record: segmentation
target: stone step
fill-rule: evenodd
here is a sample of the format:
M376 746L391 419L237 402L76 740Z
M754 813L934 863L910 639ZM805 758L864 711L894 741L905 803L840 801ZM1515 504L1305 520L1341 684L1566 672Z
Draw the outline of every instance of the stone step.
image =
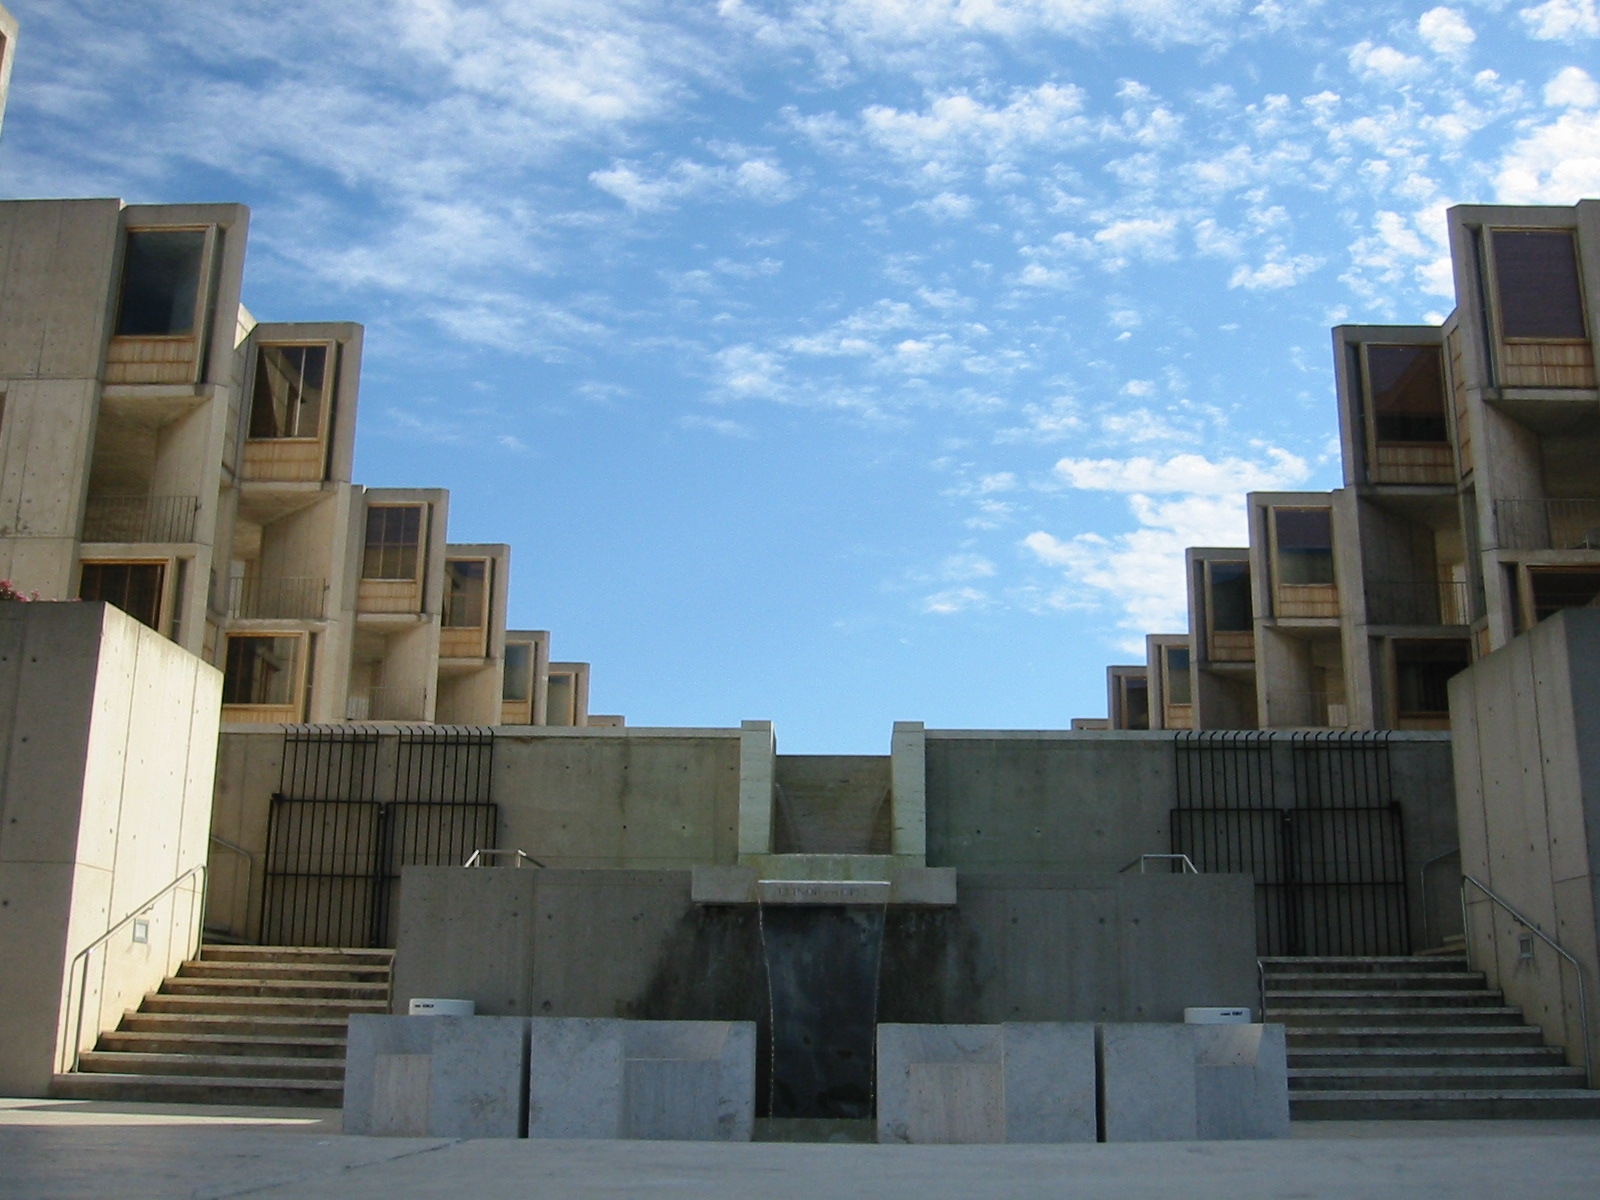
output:
M151 1075L82 1072L53 1076L49 1093L58 1098L225 1105L276 1105L312 1107L338 1107L342 1100L342 1080L286 1080L271 1078L227 1078L181 1075Z
M1350 1090L1368 1091L1391 1090L1411 1091L1434 1090L1495 1090L1585 1088L1584 1069L1564 1066L1484 1067L1459 1066L1405 1067L1361 1066L1346 1068L1291 1068L1288 1075L1291 1092L1302 1089L1317 1091Z
M1285 992L1343 991L1364 992L1387 992L1395 990L1461 990L1482 988L1486 986L1484 973L1469 971L1398 971L1384 974L1336 972L1315 973L1307 972L1281 972L1270 977L1266 991L1268 997Z
M268 961L276 963L290 963L387 966L392 963L394 951L386 949L355 949L312 947L286 947L206 944L202 949L200 961Z
M1452 1091L1428 1089L1406 1090L1292 1090L1289 1104L1293 1120L1336 1120L1593 1119L1600 1118L1600 1090L1576 1089L1518 1089L1494 1090L1464 1089Z
M1290 1026L1291 1035L1295 1026L1333 1027L1338 1026L1359 1026L1440 1025L1519 1026L1524 1023L1520 1008L1502 1006L1374 1007L1267 1009L1267 1021Z
M161 984L160 993L170 995L197 995L247 997L275 997L332 1000L350 1000L388 1002L387 983L313 982L265 979L226 979L170 977Z
M1560 1048L1540 1045L1519 1046L1429 1047L1401 1045L1384 1047L1332 1048L1290 1048L1288 1058L1291 1069L1333 1069L1359 1071L1371 1067L1423 1067L1566 1066L1564 1053Z
M343 1061L346 1045L344 1037L321 1037L299 1038L216 1033L141 1031L121 1028L102 1035L96 1050L138 1053L261 1056L277 1058L329 1059Z
M1410 991L1399 990L1375 992L1362 990L1268 991L1266 997L1268 1011L1301 1010L1311 1008L1361 1008L1364 1001L1375 1007L1392 1008L1425 1007L1485 1007L1502 1006L1504 1002L1501 992L1485 988L1441 989Z
M267 1037L336 1039L342 1046L347 1028L347 1013L341 1009L324 1017L310 1014L305 1016L199 1012L184 1010L165 1012L142 1011L126 1013L119 1027L120 1032L144 1032L175 1035L210 1034L244 1037ZM185 1004L191 998L182 998Z
M268 1078L287 1080L343 1080L344 1059L327 1060L283 1057L253 1057L242 1055L210 1055L112 1051L98 1049L84 1052L79 1056L78 1070L82 1072L139 1075Z
M355 1012L386 1014L389 1005L383 1000L334 1000L318 998L269 996L234 996L155 993L146 997L141 1008L148 1012L259 1016L294 1016L324 1020L340 1020Z
M1269 977L1281 972L1317 972L1382 974L1394 971L1470 971L1466 957L1460 954L1452 956L1343 957L1335 956L1284 957L1266 957L1259 960L1264 973Z
M1358 1025L1344 1026L1293 1025L1285 1027L1290 1054L1317 1048L1402 1047L1541 1047L1543 1043L1542 1031L1537 1027L1523 1024L1489 1025Z
M387 986L391 972L389 965L279 963L265 960L214 961L210 960L190 960L183 963L178 970L178 977L199 979L268 980L289 980L305 982L345 982Z

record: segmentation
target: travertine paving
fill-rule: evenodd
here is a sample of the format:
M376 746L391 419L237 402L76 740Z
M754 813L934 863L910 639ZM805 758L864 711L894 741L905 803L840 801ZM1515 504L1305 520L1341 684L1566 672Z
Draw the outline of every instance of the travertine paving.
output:
M1452 1199L1518 1194L1553 1200L1592 1198L1600 1175L1600 1122L1333 1122L1297 1124L1290 1140L1257 1142L1023 1146L899 1146L404 1139L349 1137L337 1133L338 1115L316 1110L218 1108L0 1100L0 1200L73 1200L262 1197L268 1200L385 1200L471 1196L475 1200L617 1200L636 1197L706 1200L819 1200L824 1197L879 1197L889 1200L1014 1200L1019 1197L1154 1200L1180 1195L1200 1200L1270 1197Z

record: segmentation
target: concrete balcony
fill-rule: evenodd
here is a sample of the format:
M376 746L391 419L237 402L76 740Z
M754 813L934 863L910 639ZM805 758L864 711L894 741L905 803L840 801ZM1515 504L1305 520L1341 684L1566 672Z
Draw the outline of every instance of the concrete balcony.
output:
M82 529L82 540L86 542L115 543L188 543L194 540L199 501L197 496L103 496L88 497Z
M231 581L228 611L229 618L241 620L270 619L319 620L326 616L326 581L320 577L268 577L240 577Z
M1495 502L1494 509L1499 548L1534 550L1600 550L1600 499L1509 499Z

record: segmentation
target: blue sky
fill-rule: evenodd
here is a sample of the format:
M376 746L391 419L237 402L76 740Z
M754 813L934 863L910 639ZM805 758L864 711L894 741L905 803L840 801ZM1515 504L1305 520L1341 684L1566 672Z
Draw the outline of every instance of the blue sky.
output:
M117 195L134 202L243 201L254 210L245 302L261 320L353 319L368 327L357 470L363 483L450 487L452 540L513 544L512 624L553 630L555 655L594 663L593 707L642 724L721 724L770 717L786 752L884 752L895 718L939 727L1052 728L1104 711L1104 664L1132 657L1145 631L1182 627L1181 548L1241 541L1244 491L1338 485L1328 328L1337 322L1437 321L1452 307L1442 212L1458 202L1567 203L1600 193L1600 19L1595 0L1435 5L1207 0L656 0L279 0L6 0L23 25L0 159L0 195Z

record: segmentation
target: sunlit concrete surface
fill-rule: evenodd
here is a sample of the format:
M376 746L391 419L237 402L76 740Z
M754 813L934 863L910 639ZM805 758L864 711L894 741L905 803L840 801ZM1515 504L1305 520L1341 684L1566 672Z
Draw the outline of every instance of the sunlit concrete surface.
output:
M479 1200L651 1197L669 1200L790 1200L867 1196L889 1200L1014 1200L1018 1197L1231 1200L1241 1197L1471 1199L1515 1195L1592 1200L1600 1174L1600 1122L1326 1122L1297 1124L1290 1141L1026 1146L911 1146L539 1141L361 1138L338 1134L338 1114L315 1110L188 1107L84 1102L0 1100L0 1196L7 1200L264 1197L347 1200L467 1197Z

